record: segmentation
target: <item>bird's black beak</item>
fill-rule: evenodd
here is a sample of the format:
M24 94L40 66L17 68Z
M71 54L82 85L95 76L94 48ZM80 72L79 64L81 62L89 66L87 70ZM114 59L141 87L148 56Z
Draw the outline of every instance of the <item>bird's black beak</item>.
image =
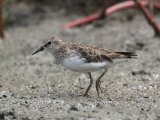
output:
M44 47L43 46L41 47L31 54L33 55L44 50Z

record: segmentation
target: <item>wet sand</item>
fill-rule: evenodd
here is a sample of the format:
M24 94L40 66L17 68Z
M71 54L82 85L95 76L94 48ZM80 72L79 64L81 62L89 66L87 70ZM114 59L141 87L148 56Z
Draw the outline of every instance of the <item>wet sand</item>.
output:
M75 15L66 15L61 11L57 11L57 12L46 17L39 22L34 22L31 24L9 27L6 31L6 38L4 41L0 40L0 119L37 120L46 120L50 119L63 120L91 119L92 120L102 119L121 120L147 120L145 119L153 120L160 119L160 38L154 36L154 32L140 13L136 13L132 19L128 19L128 13L123 12L115 14L102 22L93 23L82 27L63 31L60 27L71 20L80 17ZM111 68L102 80L101 84L103 91L100 98L97 98L95 87L95 85L93 85L88 97L81 97L89 83L89 79L85 75L69 71L65 69L60 65L55 64L53 56L45 52L43 52L33 56L31 55L33 51L41 45L42 41L53 35L58 35L59 37L67 42L79 42L84 44L93 45L117 51L133 51L137 52L139 59L126 61L116 65ZM102 71L94 72L92 77L97 78ZM160 25L160 15L156 15L156 19Z

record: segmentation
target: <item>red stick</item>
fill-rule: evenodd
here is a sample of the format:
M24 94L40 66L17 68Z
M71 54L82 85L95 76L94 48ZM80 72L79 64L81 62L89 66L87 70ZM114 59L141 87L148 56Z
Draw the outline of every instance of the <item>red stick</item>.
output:
M98 13L94 13L96 14L93 14L89 16L84 18L80 18L64 25L63 28L64 29L72 28L78 26L88 23L92 22L99 19L99 17L100 17ZM106 15L109 15L117 11L118 11L128 8L133 8L137 7L137 6L134 1L124 1L126 2L119 3L110 7L105 11ZM160 3L156 2L155 1L154 6L159 9L160 9ZM141 4L144 6L146 6L148 2L146 1L141 1Z
M135 2L143 13L146 18L148 21L148 22L153 28L155 32L156 37L157 36L160 36L160 29L154 18L154 17L148 9L140 2L137 1L139 0L134 0Z

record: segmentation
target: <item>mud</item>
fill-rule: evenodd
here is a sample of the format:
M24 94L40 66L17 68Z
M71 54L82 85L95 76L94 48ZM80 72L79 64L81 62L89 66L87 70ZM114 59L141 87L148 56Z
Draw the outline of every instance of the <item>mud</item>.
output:
M13 119L24 120L46 120L50 119L63 120L71 120L88 119L95 120L99 119L124 120L156 120L160 119L160 38L154 36L154 32L140 13L131 11L129 12L123 12L117 13L104 20L103 22L93 23L82 27L69 30L62 30L62 25L81 16L75 15L67 15L61 10L54 12L48 12L46 16L40 21L38 23L32 22L33 17L27 25L16 25L5 30L6 36L5 40L0 40L0 119L4 119L9 120ZM58 35L59 37L67 42L80 42L84 44L93 45L117 51L135 51L140 59L123 62L112 67L102 80L101 84L103 91L100 98L97 98L95 86L92 87L88 97L81 97L89 83L87 76L64 69L62 66L54 64L54 58L46 52L43 52L33 56L31 55L33 51L41 45L42 41L53 35ZM102 71L94 72L92 77L97 78ZM160 15L156 14L156 19L160 25ZM133 15L133 19L128 19L128 13Z

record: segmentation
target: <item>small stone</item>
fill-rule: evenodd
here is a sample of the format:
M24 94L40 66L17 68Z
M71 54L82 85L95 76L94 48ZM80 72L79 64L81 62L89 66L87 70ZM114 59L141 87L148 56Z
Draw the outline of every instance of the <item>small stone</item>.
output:
M9 110L8 115L14 116L14 112L12 111L10 111Z
M26 117L27 118L22 118L22 120L32 120L30 119Z
M5 120L5 117L3 113L0 113L0 120Z
M7 95L3 95L3 97L7 98Z
M97 102L96 107L102 108L102 106L99 102L98 104Z
M128 83L124 83L123 86L128 86Z
M36 86L30 86L31 89L36 89L38 87Z
M70 110L77 111L78 111L78 108L74 105L73 104L70 108Z
M144 98L148 98L150 97L146 94L144 94L143 96Z

